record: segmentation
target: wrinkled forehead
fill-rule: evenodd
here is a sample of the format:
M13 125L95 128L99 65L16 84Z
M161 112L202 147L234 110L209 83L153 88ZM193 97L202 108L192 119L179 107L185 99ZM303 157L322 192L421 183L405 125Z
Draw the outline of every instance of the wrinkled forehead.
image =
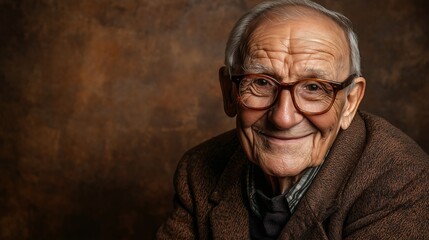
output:
M302 6L282 6L284 7L279 7L268 10L259 16L255 18L249 26L249 31L250 35L256 31L269 25L288 24L300 22L307 23L306 29L313 29L314 32L319 32L323 37L328 38L337 39L337 40L347 44L347 38L344 31L337 22L336 22L330 17L322 13L310 8Z
M247 63L252 56L254 50L263 48L268 45L276 51L284 51L292 54L295 52L305 53L320 52L324 52L333 56L333 59L340 69L350 68L350 57L348 41L343 29L332 19L314 10L303 7L293 6L269 11L263 14L253 21L249 30L248 40L244 47L243 63Z

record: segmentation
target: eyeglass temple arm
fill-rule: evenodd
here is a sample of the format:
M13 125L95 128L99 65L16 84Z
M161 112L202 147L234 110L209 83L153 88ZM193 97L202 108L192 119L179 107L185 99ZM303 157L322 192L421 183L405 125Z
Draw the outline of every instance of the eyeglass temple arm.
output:
M341 83L341 88L339 89L342 89L346 87L351 84L356 77L358 77L358 75L356 74L351 74L345 81Z

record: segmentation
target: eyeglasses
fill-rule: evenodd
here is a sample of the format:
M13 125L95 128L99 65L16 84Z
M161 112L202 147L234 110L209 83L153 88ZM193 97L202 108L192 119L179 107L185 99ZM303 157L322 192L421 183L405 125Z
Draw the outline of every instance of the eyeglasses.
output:
M326 113L332 106L336 98L337 92L349 86L357 76L357 74L352 74L342 82L338 82L314 78L307 78L291 83L281 83L272 77L262 74L244 74L242 75L232 75L231 79L238 87L239 100L243 106L250 109L259 110L264 110L273 106L277 99L280 92L284 89L286 89L290 91L293 103L296 109L307 115L314 115Z

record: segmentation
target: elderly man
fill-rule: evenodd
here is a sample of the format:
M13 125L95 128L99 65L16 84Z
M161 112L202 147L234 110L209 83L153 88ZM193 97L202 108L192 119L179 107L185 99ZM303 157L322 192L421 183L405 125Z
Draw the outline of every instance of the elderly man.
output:
M232 31L226 48L225 67L220 68L219 75L226 115L236 118L236 129L214 138L188 151L179 164L175 177L176 196L173 213L157 232L158 239L347 239L429 239L429 209L428 178L429 158L411 139L382 119L357 110L365 91L365 79L361 76L359 53L356 37L347 18L310 1L289 0L262 3L241 18Z

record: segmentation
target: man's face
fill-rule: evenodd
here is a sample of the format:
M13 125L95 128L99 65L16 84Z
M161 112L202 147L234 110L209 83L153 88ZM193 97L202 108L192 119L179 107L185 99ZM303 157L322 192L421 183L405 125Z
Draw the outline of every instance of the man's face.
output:
M242 145L249 159L260 167L266 174L277 177L297 176L306 168L320 165L336 137L340 127L347 128L349 123L342 123L343 111L347 101L345 90L338 92L336 100L329 111L321 115L307 116L302 114L295 108L289 90L283 90L279 94L276 104L268 110L253 110L237 105L237 127ZM245 73L263 73L274 77L281 82L294 82L307 77L314 77L341 82L349 76L349 51L345 36L341 29L333 22L325 17L316 16L280 22L266 20L257 26L249 40L247 58L243 66Z

